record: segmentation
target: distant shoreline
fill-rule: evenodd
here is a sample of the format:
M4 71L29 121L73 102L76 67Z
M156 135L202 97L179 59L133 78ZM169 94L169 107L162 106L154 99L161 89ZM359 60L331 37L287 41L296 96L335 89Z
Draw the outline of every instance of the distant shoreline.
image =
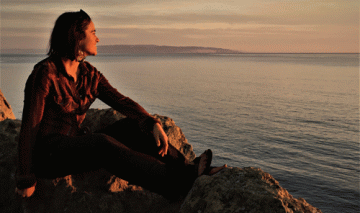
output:
M105 45L103 46L98 46L98 53L116 53L135 54L139 53L142 54L146 53L153 54L157 53L164 54L185 53L186 54L196 53L205 54L237 54L242 53L239 51L220 48L207 47L189 46L169 46L147 45Z
M116 54L205 54L254 54L360 54L355 52L351 53L347 52L333 52L329 53L313 52L298 52L300 53L292 52L242 52L242 51L210 47L188 46L170 46L148 45L98 45L98 54L104 55L107 54L115 55ZM25 54L23 55L32 54L42 54L46 55L47 50L43 49L1 49L0 54Z
M220 48L209 47L187 46L169 46L147 45L98 45L98 54L183 54L238 54L243 53L236 50L232 50ZM48 50L42 49L1 49L1 54L46 54Z
M119 55L117 56L126 55L175 55L205 55L203 56L210 55L260 55L271 55L290 54L288 55L295 54L301 55L314 54L326 54L330 55L341 54L355 54L360 55L360 53L341 53L343 52L337 53L310 53L312 52L306 53L269 53L263 52L265 53L249 52L244 52L242 53L221 53L223 54L217 53L98 53L98 56L104 56L109 55L109 56L113 55L114 56ZM21 51L17 50L19 51L6 51L5 53L3 50L0 54L0 58L2 54L3 56L8 55L17 55L19 56L24 55L22 56L31 55L41 55L45 56L48 54L44 51L40 52L26 51Z

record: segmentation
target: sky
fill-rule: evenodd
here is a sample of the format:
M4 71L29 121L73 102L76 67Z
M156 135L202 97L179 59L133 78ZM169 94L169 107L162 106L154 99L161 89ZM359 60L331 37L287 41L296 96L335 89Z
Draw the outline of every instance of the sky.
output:
M1 0L1 49L47 49L50 35L55 22L58 16L65 12L83 10L89 14L95 24L100 43L97 45L147 44L177 46L197 46L222 48L236 50L244 52L317 53L359 53L359 13L360 1L356 0L216 0L89 0L45 0Z

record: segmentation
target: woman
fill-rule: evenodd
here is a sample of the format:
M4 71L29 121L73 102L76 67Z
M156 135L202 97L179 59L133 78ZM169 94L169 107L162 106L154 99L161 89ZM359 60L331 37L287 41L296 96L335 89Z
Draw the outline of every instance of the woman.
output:
M104 76L94 67L89 63L84 61L85 57L98 54L96 45L99 41L95 33L95 27L90 18L83 10L77 12L70 12L62 14L56 21L50 41L49 57L38 63L34 68L26 83L23 116L18 148L19 156L19 166L16 177L17 181L16 192L23 197L28 197L33 194L36 184L36 178L53 178L104 168L119 177L163 195L169 198L173 198L187 193L196 177L205 174L213 174L226 166L215 168L210 167L212 155L210 150L205 151L195 162L189 163L180 152L168 143L168 139L161 126L159 121L155 119L138 104L129 98L124 96L111 86ZM80 125L84 119L87 109L98 98L127 117L97 133L85 134Z

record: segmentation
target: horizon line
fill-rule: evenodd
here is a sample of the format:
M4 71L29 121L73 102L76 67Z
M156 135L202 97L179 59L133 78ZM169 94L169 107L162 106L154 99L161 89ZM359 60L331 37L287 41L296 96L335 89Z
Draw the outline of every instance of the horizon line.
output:
M218 49L232 51L237 51L234 53L175 53L141 53L128 53L131 54L360 54L360 50L359 52L249 52L224 48L216 47L192 46L178 46L164 45L146 44L142 45L142 44L115 44L111 45L99 45L96 47L113 46L147 46L168 47L178 47L180 48L185 47L189 48L190 47L201 48ZM47 49L31 48L0 48L0 54L43 54L47 55ZM128 54L126 53L97 53L100 54ZM9 53L3 53L3 51L15 51L17 52ZM19 51L27 51L23 53L18 52ZM29 51L33 51L37 53L32 53ZM40 53L40 52L44 52L45 53Z
M240 52L236 53L99 53L96 55L102 55L109 54L114 55L119 54L117 55L126 54L195 54L212 55L210 54L222 55L249 54L360 54L360 52ZM21 53L4 53L0 50L0 55L6 54L17 55L28 55L32 54L37 55L47 55L46 51L43 52L45 53L33 53L29 52ZM16 51L25 50L29 50L27 51L34 50L41 51L44 49L1 49L7 51L11 50Z

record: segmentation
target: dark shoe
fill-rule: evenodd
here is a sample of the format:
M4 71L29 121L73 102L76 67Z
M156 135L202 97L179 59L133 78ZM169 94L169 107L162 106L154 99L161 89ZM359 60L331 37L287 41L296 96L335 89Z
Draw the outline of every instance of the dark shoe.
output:
M212 151L209 149L208 149L201 155L200 156L200 157L197 169L198 171L198 176L205 175L209 175L210 171L211 171L211 167L210 167L212 159ZM205 160L205 165L201 165L203 162L204 164L203 160L204 162ZM200 166L204 166L206 168L200 168ZM202 171L201 170L199 175L199 170L199 169L203 170Z

